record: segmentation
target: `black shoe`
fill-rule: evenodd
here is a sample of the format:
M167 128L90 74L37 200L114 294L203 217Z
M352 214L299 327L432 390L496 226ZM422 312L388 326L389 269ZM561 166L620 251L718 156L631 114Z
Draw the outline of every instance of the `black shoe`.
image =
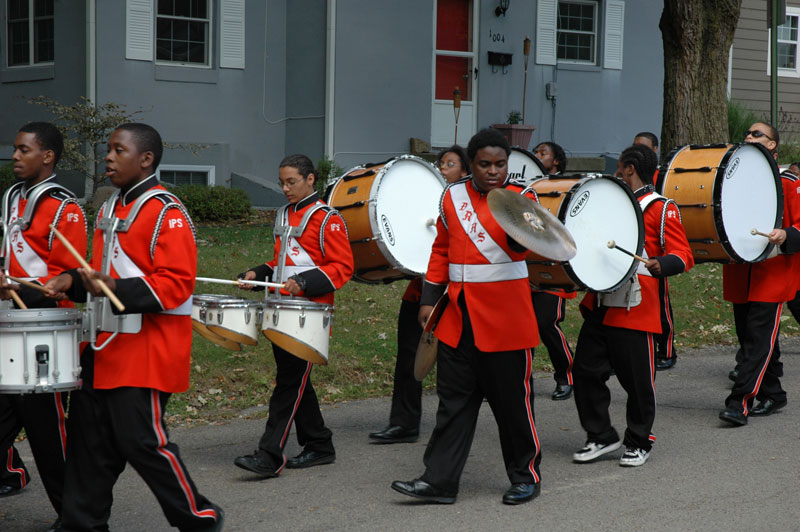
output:
M656 370L659 371L668 370L672 368L676 365L677 359L677 355L674 355L670 358L658 358L656 361Z
M304 450L297 456L288 460L286 465L287 469L298 469L333 463L336 457L335 453L328 453L311 450Z
M13 496L19 494L21 490L21 488L14 486L3 484L0 487L0 498Z
M278 469L270 460L265 458L262 453L257 451L253 454L238 457L234 460L234 464L239 467L246 470L257 474L265 478L273 478L277 477L279 473L277 470Z
M389 425L384 430L370 433L369 438L375 443L385 444L400 443L409 443L416 442L419 437L419 428L407 428L396 425Z
M750 411L750 415L757 416L768 416L774 413L782 408L787 405L787 400L777 401L771 399L767 399L762 401L755 407Z
M735 368L729 372L728 377L731 381L735 382L737 379L739 375L739 370L737 366L736 368Z
M61 532L62 530L62 522L60 517L56 519L56 520L49 528L46 532Z
M565 400L571 397L572 393L572 386L568 384L557 384L556 387L551 396L551 399L555 401L561 400Z
M505 504L516 505L528 502L540 494L540 483L514 483L504 494L501 501Z
M398 492L408 496L418 498L430 502L445 504L451 504L455 502L456 498L456 493L440 489L435 487L421 479L416 479L409 482L399 481L392 482L391 488Z
M742 426L747 425L748 420L746 416L742 412L728 408L727 408L719 413L719 419L720 419L735 426Z

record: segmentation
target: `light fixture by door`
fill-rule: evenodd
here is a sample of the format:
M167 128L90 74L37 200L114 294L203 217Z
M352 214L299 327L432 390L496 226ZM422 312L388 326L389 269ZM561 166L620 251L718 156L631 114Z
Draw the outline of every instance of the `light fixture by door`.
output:
M499 5L496 7L495 12L496 17L500 17L501 15L505 16L505 14L509 7L510 0L499 0Z

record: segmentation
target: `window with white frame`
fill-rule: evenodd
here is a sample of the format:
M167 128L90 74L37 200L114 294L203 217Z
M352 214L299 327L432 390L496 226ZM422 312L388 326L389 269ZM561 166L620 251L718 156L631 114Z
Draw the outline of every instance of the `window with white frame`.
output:
M215 167L202 165L160 165L157 171L157 177L163 183L177 186L184 185L196 185L213 186L215 183Z
M598 5L596 1L587 0L581 1L571 0L558 2L557 29L557 57L559 62L583 63L596 64Z
M156 60L160 62L202 66L210 66L211 48L211 0L157 0L156 26L155 30L156 48Z
M51 64L54 59L54 0L7 0L7 63L8 67L17 66L31 66L41 64Z
M800 69L798 63L798 45L800 41L798 33L798 23L800 20L800 9L792 8L787 7L787 11L785 23L777 27L778 55L777 59L779 75L800 77Z

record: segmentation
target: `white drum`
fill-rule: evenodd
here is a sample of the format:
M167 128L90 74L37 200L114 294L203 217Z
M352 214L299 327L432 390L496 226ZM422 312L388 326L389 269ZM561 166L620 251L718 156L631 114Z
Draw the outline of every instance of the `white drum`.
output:
M384 163L365 165L353 169L341 176L331 189L328 203L340 212L346 223L354 257L355 279L364 282L378 282L423 275L427 267L436 231L432 223L439 215L439 201L446 185L444 178L433 165L416 156L404 155Z
M194 329L201 335L223 347L233 350L241 350L241 344L250 345L256 345L261 327L262 315L261 301L251 300L223 295L200 294L193 297L192 316Z
M82 383L80 376L81 371L79 345L82 321L80 309L50 309L6 310L0 312L0 393L46 393L72 390L80 388Z
M508 161L508 174L511 179L528 185L535 179L546 175L545 169L539 160L530 152L518 146L513 146Z
M267 338L286 351L300 358L316 364L327 365L328 359L330 333L334 307L330 305L297 298L282 298L280 299L268 299L263 302L264 306L263 333Z
M573 237L578 252L569 262L557 263L533 254L527 257L530 281L533 285L544 288L587 289L599 292L613 291L632 277L638 265L636 260L616 249L609 249L607 243L613 239L617 245L640 256L644 245L644 228L642 212L636 199L630 190L621 180L610 176L590 175L583 177L579 176L539 178L528 187L536 191L541 204L559 219Z

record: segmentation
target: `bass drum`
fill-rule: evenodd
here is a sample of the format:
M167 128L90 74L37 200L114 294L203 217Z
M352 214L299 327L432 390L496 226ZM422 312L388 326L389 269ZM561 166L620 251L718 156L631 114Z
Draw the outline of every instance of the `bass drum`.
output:
M436 235L435 222L439 214L439 202L446 185L445 179L433 165L416 156L404 155L384 163L364 165L351 170L339 178L330 191L328 203L339 211L346 222L353 253L356 280L369 283L382 282L423 275L426 271L433 242Z
M760 144L743 143L700 146L690 145L679 147L669 154L659 184L660 194L674 200L680 209L682 221L695 261L731 263L756 262L765 260L774 247L765 237L751 234L752 229L767 233L781 225L783 214L783 189L777 166L771 154Z
M535 191L541 204L562 222L574 239L577 249L576 256L566 262L555 262L530 252L527 258L530 282L536 287L545 289L560 288L568 290L591 290L597 292L609 292L615 290L631 278L639 263L628 255L606 246L611 239L621 247L641 256L644 245L644 228L642 211L636 198L624 182L612 176L591 175L580 176L539 178L526 188Z
M508 161L508 174L509 178L526 186L533 182L533 180L542 177L546 175L545 169L539 160L530 152L518 146L513 146Z

